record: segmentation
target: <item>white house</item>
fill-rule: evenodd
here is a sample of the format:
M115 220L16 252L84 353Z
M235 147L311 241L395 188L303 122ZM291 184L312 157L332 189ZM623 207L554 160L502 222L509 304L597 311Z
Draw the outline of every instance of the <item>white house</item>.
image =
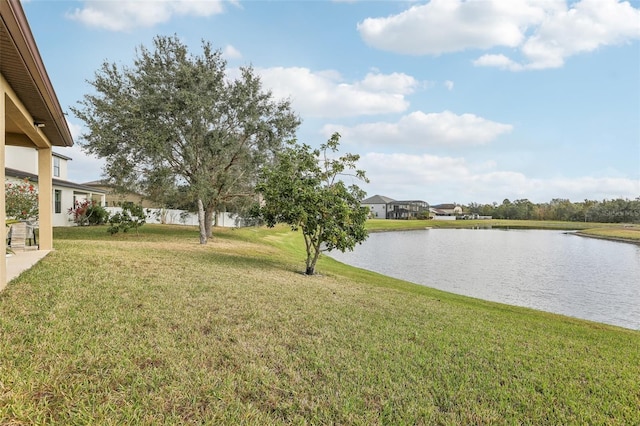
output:
M375 195L362 201L361 205L368 208L370 212L369 216L372 218L391 219L412 219L419 218L423 214L429 210L429 204L421 200L407 200L397 201L388 197L379 195Z
M75 205L75 201L94 200L101 205L105 206L105 197L106 191L97 188L75 183L68 180L68 162L71 158L52 151L52 201L53 207L52 226L73 226L72 216L67 212ZM38 186L38 154L37 149L17 146L5 146L5 181L10 182L16 182L28 179Z
M396 201L386 196L375 195L364 200L362 200L361 205L370 209L369 215L373 218L377 218L386 219L387 215L388 204Z

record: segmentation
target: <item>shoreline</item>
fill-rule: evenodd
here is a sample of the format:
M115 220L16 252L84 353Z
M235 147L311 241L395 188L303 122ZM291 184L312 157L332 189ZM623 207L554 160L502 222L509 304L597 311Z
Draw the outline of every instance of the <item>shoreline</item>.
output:
M628 238L619 237L607 236L592 234L582 231L576 231L571 233L572 234L582 237L592 238L611 241L639 245L640 247L640 240Z
M436 229L468 229L472 228L503 229L520 229L563 230L581 236L595 238L612 241L640 245L640 224L620 224L598 223L566 222L532 221L500 220L466 221L448 221L444 222L424 221L420 223L412 223L412 221L378 220L367 228L369 233L397 231L402 232L406 231Z

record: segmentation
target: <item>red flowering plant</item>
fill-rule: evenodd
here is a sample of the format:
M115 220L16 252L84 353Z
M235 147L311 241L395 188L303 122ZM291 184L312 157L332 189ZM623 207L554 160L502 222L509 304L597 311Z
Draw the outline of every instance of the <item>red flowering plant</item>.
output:
M73 220L76 224L81 225L88 225L88 219L87 214L89 209L92 205L92 200L84 200L80 201L75 199L74 206L68 209L68 214L73 215Z
M97 225L104 224L108 218L108 212L94 200L84 200L80 201L76 200L73 207L68 209L68 214L72 215L73 220L76 224L81 226L92 225Z
M13 182L7 182L5 185L5 210L7 219L22 220L38 220L38 195L37 188L26 178L19 183Z

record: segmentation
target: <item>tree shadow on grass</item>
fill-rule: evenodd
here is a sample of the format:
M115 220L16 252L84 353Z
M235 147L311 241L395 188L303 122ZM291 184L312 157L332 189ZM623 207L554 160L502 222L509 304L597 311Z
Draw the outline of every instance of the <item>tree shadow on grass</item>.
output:
M282 259L270 258L263 256L253 256L246 254L229 253L219 252L200 252L192 254L194 259L203 264L214 264L218 266L222 265L232 268L247 270L279 270L285 272L298 272L300 269L294 261L287 261Z

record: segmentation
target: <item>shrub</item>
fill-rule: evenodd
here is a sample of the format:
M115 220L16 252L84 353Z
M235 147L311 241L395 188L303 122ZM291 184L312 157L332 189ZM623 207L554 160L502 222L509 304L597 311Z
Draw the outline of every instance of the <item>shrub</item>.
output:
M122 205L122 211L113 215L109 219L109 223L110 225L107 231L112 235L113 235L121 231L125 233L131 229L135 229L137 234L137 229L146 222L146 217L143 209L141 205L137 205L131 202L124 202Z
M26 220L38 220L38 193L36 187L26 177L21 183L12 183L10 182L5 184L5 209L7 219Z
M87 215L90 225L101 225L107 223L109 215L108 211L104 207L99 204L94 202L87 209Z
M106 223L108 216L108 212L94 200L85 200L81 201L75 201L74 206L68 210L69 214L73 215L73 220L78 226L95 225L100 225Z

